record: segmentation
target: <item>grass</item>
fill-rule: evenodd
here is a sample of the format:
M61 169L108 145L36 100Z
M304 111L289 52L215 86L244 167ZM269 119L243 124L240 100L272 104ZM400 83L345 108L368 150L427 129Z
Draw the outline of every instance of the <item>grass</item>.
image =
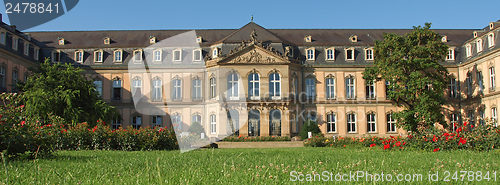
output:
M304 174L321 173L327 171L336 173L362 170L372 173L394 174L411 174L418 173L423 174L423 180L419 184L429 184L427 173L440 172L440 179L444 178L441 173L445 171L497 171L496 181L480 182L486 184L494 184L500 181L500 150L485 152L461 151L446 152L384 151L380 149L368 148L288 148L281 149L204 149L181 154L177 151L141 151L135 152L113 151L62 151L56 152L54 157L44 159L7 161L5 165L8 170L8 179L4 164L1 165L0 184L168 184L272 184L291 183L290 171L296 171ZM363 179L359 183L370 184ZM452 181L443 184L458 184Z

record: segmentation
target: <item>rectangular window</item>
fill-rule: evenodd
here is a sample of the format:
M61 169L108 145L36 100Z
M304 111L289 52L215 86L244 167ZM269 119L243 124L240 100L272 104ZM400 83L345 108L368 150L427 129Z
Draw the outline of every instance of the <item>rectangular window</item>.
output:
M346 60L354 60L355 58L355 50L351 48L350 49L346 49Z
M210 80L210 98L212 98L212 99L216 97L216 79L215 77L211 77Z
M216 115L212 114L211 116L210 114L210 128L211 134L216 134L217 130L216 125Z
M468 119L469 123L469 125L475 125L475 123L474 112L471 110L469 110L467 114Z
M35 48L34 53L34 58L35 60L39 60L39 55L40 49L39 48Z
M115 79L117 80L113 80L113 85L112 83L113 91L113 95L112 93L113 97L112 95L113 100L120 100L121 98L122 81L119 79Z
M251 100L256 100L260 99L260 81L259 74L257 73L251 73L248 77L248 86L249 92L248 96L249 96Z
M81 63L83 63L83 51L76 51L75 54L75 61Z
M17 91L17 85L19 78L18 70L16 69L12 71L12 81L13 91Z
M478 53L483 51L483 44L482 39L480 39L476 41L476 48Z
M455 57L454 50L453 48L449 48L447 53L446 60L454 60Z
M115 130L120 128L121 126L121 120L119 119L113 119L112 122L112 129Z
M483 76L481 71L477 71L476 74L477 75L476 78L478 86L479 93L482 94L483 94L484 89Z
M346 99L355 99L355 82L354 77L351 76L346 78Z
M142 116L133 116L132 121L132 127L135 129L140 129L140 128L142 124Z
M24 46L24 55L28 56L29 54L30 44L29 43L25 43Z
M351 113L347 114L347 132L350 133L355 133L356 131L356 115L354 113Z
M117 50L115 51L114 52L114 62L122 62L122 50Z
M326 78L326 98L330 100L333 99L335 99L335 79L333 78Z
M470 72L468 72L467 75L466 80L467 90L467 94L468 96L472 96L473 93L472 82L473 84L472 80L472 76Z
M316 79L312 77L308 77L310 78L306 78L306 93L307 99L312 100L314 100L316 95Z
M161 79L157 78L154 78L152 82L153 89L152 94L152 98L151 96L152 101L161 101L162 99L162 83Z
M373 133L376 132L376 115L373 113L369 113L371 114L367 114L367 130L369 133Z
M489 69L490 81L490 90L494 90L496 86L495 77L495 69L494 67L490 67Z
M141 62L142 60L142 51L140 50L135 50L134 53L134 61L137 62Z
M332 113L328 114L327 115L327 132L330 133L335 133L336 131L336 115Z
M202 87L201 80L199 79L195 79L191 82L193 83L192 86L193 86L192 93L192 99L195 100L201 100L202 98Z
M18 45L19 39L14 37L12 39L12 49L17 51L18 49Z
M182 59L182 51L181 49L177 49L173 51L173 61L181 61Z
M4 32L0 32L0 44L5 45L6 43L6 33Z
M103 51L101 50L97 50L99 51L94 51L94 62L97 62L102 63L103 61Z
M232 73L228 75L227 84L227 97L231 100L235 100L239 99L239 88L238 79L239 79L237 74L236 73Z
M492 47L495 46L495 37L494 33L490 33L487 38L488 38L488 47Z
M367 81L366 88L366 99L374 99L376 98L375 91L375 82L373 81L369 81L368 83Z
M394 119L392 114L387 114L387 131L388 133L392 132L396 132L396 121Z
M6 66L4 64L0 64L0 92L4 92L6 89Z
M219 53L218 48L213 48L212 53L212 58L217 58Z
M468 44L464 47L466 47L466 55L467 57L471 57L472 55L472 49L470 44Z
M450 116L450 127L451 127L453 131L457 131L455 130L459 127L458 123L459 125L458 120L459 122L458 118L459 118L457 113L452 113Z
M491 114L492 122L493 126L498 127L497 111L497 109L498 108L494 107L492 108L491 109Z
M58 51L54 51L52 54L52 62L60 62L60 52Z
M374 59L373 54L373 49L366 49L365 52L365 56L366 60L373 60Z
M335 60L335 49L327 49L326 52L326 59L329 60Z
M154 115L153 117L152 115L152 122L151 127L162 127L163 125L163 121L162 116L158 115Z
M306 53L307 60L315 60L315 56L314 49L308 49L307 48Z
M172 92L172 100L176 100L178 101L182 99L182 80L177 78L175 79L173 79L172 84L173 85Z
M193 61L201 61L202 59L202 53L201 49L195 49L197 50L193 50Z
M479 111L479 124L484 125L485 125L485 111L482 107Z
M96 80L93 82L97 92L99 96L102 96L102 92L103 82L100 80Z
M155 62L160 62L162 58L162 51L160 50L155 50L153 53L153 57Z
M450 78L449 90L448 94L449 92L449 97L452 98L457 98L458 96L457 89L458 91L458 84L456 78L452 78L454 77Z

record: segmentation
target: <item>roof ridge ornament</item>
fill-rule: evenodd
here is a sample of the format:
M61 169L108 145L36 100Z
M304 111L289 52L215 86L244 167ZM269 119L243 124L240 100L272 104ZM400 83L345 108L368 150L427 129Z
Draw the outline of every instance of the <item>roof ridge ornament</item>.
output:
M255 30L254 28L250 35L251 41L251 42L256 43L257 43L257 36L258 36Z

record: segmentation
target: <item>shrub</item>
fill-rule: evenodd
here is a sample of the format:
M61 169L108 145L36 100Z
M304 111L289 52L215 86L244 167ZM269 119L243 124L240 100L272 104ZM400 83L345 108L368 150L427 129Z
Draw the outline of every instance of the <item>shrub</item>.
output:
M255 142L272 141L289 141L291 140L290 137L286 136L243 136L239 135L241 136L230 136L223 139L222 141L231 142Z
M318 126L315 121L309 120L307 121L306 121L302 127L302 128L299 133L299 136L303 139L309 138L308 137L308 132L312 132L313 136L315 136L322 135L320 130Z
M314 137L304 140L304 146L309 147L323 147L327 146L330 141L330 140L322 136L314 136Z

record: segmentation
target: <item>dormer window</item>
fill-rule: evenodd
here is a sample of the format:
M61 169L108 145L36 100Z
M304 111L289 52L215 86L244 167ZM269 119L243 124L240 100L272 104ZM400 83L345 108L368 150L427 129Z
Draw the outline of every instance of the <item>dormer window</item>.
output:
M123 52L120 48L120 50L116 50L112 53L114 53L114 62L122 62L122 56Z
M494 27L494 23L492 21L489 25L490 30L492 30Z
M365 60L374 60L374 55L373 48L366 48L365 51Z
M349 37L349 40L352 42L357 42L358 40L358 36L357 35L353 35Z
M326 60L335 60L335 49L333 48L327 48L325 54L326 52Z
M212 53L212 58L217 58L219 53L218 49L219 50L218 48L213 48Z
M18 45L19 39L15 37L12 37L12 49L17 51L18 49Z
M151 45L152 44L153 44L157 42L157 41L156 37L152 36L151 35L149 40Z
M29 54L30 44L27 42L25 42L24 45L24 55L28 56Z
M133 55L134 59L134 62L141 62L142 60L142 50L138 49L139 50L134 50L133 54L134 56Z
M312 36L308 35L304 38L305 42L312 42Z
M158 50L154 50L153 53L153 60L156 62L161 62L162 58L162 50L160 49L156 49Z
M108 37L104 38L104 43L105 45L109 45L110 43L110 39L111 38Z
M95 51L94 52L94 62L101 63L103 62L103 51L101 50L97 50Z
M182 60L182 49L175 49L173 52L173 61L174 61L178 62Z
M199 35L196 39L197 44L198 43L202 43L202 37L200 36Z
M478 53L483 51L483 41L482 43L483 40L482 39L478 39L476 42L476 48Z
M488 34L488 38L487 36L488 42L488 47L493 47L495 44L495 37L494 33L492 33Z
M313 48L308 48L310 49L306 49L306 59L309 60L315 60L315 49Z
M76 62L81 63L83 63L83 57L84 53L83 50L79 50L75 51L75 58L74 58Z
M354 48L349 48L345 49L346 60L355 60L355 52Z
M476 31L473 32L473 37L476 38L477 38L478 35Z
M471 44L468 44L464 47L466 47L466 57L471 57L472 55L472 51Z
M58 49L57 51L53 51L52 54L52 62L60 62L60 52Z
M447 36L443 36L441 39L442 42L445 43L448 41L447 38Z
M454 48L449 48L447 53L446 60L451 61L451 60L455 60L455 57Z
M63 38L59 38L58 41L58 45L64 45L65 43L65 39Z

